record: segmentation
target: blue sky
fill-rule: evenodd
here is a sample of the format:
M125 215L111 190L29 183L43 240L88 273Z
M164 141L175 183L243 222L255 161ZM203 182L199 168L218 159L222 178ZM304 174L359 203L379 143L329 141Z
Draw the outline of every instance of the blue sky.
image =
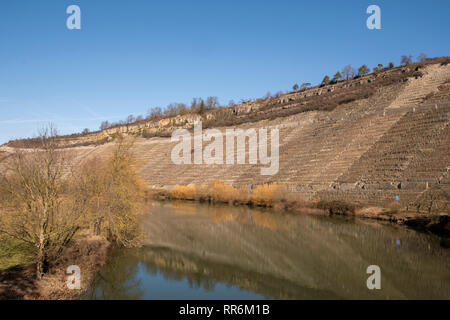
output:
M347 64L357 67L363 64L370 66L391 61L398 65L401 54L417 56L424 51L429 57L450 55L450 0L418 1L355 1L260 1L167 1L135 0L131 1L75 0L6 0L0 2L0 143L16 138L33 136L39 128L49 122L55 123L61 133L72 133L86 128L96 130L102 120L118 121L130 114L145 114L151 106L165 106L171 102L190 102L193 97L217 96L222 103L263 96L267 93L290 89L294 83L310 82L314 84L321 81L325 74L331 75ZM66 26L66 8L73 3L81 7L81 30L68 30ZM382 30L368 30L366 8L373 3L381 7Z

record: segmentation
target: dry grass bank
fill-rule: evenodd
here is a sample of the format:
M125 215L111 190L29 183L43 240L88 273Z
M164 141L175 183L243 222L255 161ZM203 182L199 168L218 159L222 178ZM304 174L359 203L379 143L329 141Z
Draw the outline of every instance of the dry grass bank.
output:
M36 270L35 264L29 264L29 260L17 260L17 257L12 256L8 262L7 257L0 258L0 261L4 263L11 263L15 266L0 270L0 300L15 300L20 299L31 300L67 300L80 298L88 288L94 275L106 261L107 253L109 242L102 237L85 235L81 238L73 242L71 246L66 249L61 257L53 263L48 272L42 279L37 279L35 270ZM67 267L71 265L76 265L80 267L81 273L81 290L69 290L66 284L68 274L66 274Z
M231 205L244 205L273 208L279 211L286 211L308 213L322 213L349 215L355 214L357 207L354 205L340 201L326 201L318 199L309 200L297 193L289 192L287 188L283 185L275 184L268 184L258 185L252 190L244 186L237 188L228 185L220 181L213 181L203 186L185 185L176 185L172 191L160 191L153 195L155 199L163 199L184 200L214 203L223 203Z
M235 188L220 181L214 181L202 186L188 186L178 185L171 191L167 193L168 198L178 200L193 200L202 202L219 203L227 203L233 205L251 205L267 207L272 207L277 203L283 200L283 187L279 185L275 184L268 185L268 184L258 186L252 191L245 187Z

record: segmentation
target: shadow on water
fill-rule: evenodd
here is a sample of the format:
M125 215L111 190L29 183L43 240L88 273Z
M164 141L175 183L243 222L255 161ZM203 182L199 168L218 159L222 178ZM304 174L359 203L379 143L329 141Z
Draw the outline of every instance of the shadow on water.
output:
M355 299L450 299L450 251L442 245L446 240L393 225L384 225L377 222L351 219L276 213L268 210L252 209L245 207L213 206L183 202L161 203L154 202L143 220L143 229L147 237L144 248L134 249L112 249L108 261L98 274L87 294L87 299ZM381 269L381 290L368 290L366 283L368 276L366 270L369 265L378 265Z

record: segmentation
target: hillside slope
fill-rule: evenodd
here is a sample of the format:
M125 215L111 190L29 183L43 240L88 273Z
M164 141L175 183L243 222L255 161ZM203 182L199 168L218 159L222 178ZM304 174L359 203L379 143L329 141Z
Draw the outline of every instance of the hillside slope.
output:
M138 161L136 166L139 174L153 188L171 188L178 184L203 184L212 180L220 180L235 186L246 185L250 187L263 183L280 183L288 185L291 191L328 199L342 199L374 205L388 205L398 196L402 205L415 205L416 199L423 199L438 189L445 197L436 200L435 210L450 211L449 202L445 195L450 194L450 181L448 175L450 168L450 63L430 63L421 68L419 73L411 68L398 68L379 75L373 75L337 84L289 94L276 99L249 103L208 115L187 115L150 123L140 123L124 127L108 130L72 140L66 138L66 146L92 141L104 143L69 148L74 154L74 163L95 157L103 157L113 144L104 142L118 132L136 135L144 130L161 131L161 125L166 131L161 136L150 138L137 137L134 149ZM233 128L279 128L280 156L278 174L271 176L260 175L261 165L175 165L171 160L171 151L175 144L166 136L178 126L188 128L198 119L203 119L204 126L219 128L223 133L231 125L225 120L230 119L237 123ZM0 159L18 145L11 143L0 148Z

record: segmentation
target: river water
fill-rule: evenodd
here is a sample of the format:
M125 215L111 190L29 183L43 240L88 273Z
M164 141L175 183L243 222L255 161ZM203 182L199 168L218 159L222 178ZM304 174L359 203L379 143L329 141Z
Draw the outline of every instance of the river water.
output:
M245 207L217 206L186 202L155 202L150 204L142 223L145 238L143 247L138 249L115 249L110 252L108 261L96 276L91 288L87 292L86 299L450 299L450 252L448 240L425 234L400 226L350 218L290 214ZM368 290L367 279L372 275L367 273L367 268L372 265L380 266L380 289Z

